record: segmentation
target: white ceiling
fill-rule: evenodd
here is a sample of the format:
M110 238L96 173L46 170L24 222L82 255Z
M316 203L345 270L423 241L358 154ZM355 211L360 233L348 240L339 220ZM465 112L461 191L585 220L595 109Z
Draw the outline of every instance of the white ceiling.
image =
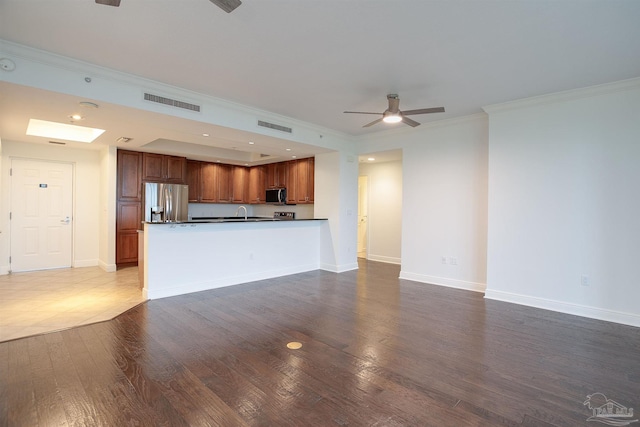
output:
M444 106L447 113L411 116L421 123L479 113L482 106L640 76L640 0L523 0L519 1L483 0L247 0L229 15L207 0L123 0L119 8L95 4L93 0L0 0L0 38L145 78L308 122L355 136L387 129L389 125L361 128L376 117L343 114L344 110L383 112L387 106L386 94L399 93L401 110ZM163 129L138 129L145 138L193 142L171 132L171 126L197 129L197 123L167 123ZM21 87L11 91L6 84L3 88L2 116L7 115L8 96L20 98ZM231 149L234 143L246 140L247 135L227 135L221 147ZM24 109L47 108L46 104L29 106L30 96L21 96ZM10 123L5 119L0 137L16 139L9 131ZM313 154L313 147L298 147L308 155ZM158 121L135 121L151 126ZM12 124L19 119L15 108Z

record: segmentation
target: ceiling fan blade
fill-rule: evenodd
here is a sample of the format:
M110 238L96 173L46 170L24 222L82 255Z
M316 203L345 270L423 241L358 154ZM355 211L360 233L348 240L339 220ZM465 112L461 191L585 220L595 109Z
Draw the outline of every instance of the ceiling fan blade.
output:
M402 117L402 121L408 125L415 127L420 125L421 124L411 119L406 117Z
M388 102L389 106L388 111L392 113L397 113L399 109L399 100L398 95L392 94L388 95L387 94Z
M365 112L353 111L345 111L343 113L363 114L372 114L381 115L382 113Z
M402 112L403 115L412 115L423 114L436 113L445 112L445 111L444 107L434 107L436 108L431 108L419 109L403 111Z
M209 0L213 3L222 9L226 12L229 13L236 9L237 7L241 5L241 1L239 0Z
M374 121L367 124L362 127L369 127L378 123L382 121L383 119L384 118L380 118L375 120Z
M120 5L121 0L95 0L95 3L99 4L112 6L117 7Z

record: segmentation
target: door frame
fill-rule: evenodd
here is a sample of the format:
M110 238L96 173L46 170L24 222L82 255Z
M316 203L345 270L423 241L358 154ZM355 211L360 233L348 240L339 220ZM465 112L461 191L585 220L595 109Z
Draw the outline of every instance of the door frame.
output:
M362 203L361 199L362 195L360 191L360 180L363 179L366 183L366 187L364 191L366 194L366 198L367 218L365 230L366 241L364 243L365 259L368 259L369 255L370 238L369 227L369 208L370 200L369 193L370 195L369 176L367 175L358 175L358 211L357 242L356 255L360 253L359 249L360 235L361 231L360 222L360 207Z
M8 206L6 213L13 212L13 208L12 204L13 200L13 160L32 161L43 163L56 164L65 164L71 166L71 213L72 217L71 226L71 253L70 268L75 268L75 253L76 205L76 162L27 157L17 156L9 156L8 161L9 170L8 197L5 199ZM9 220L8 229L8 256L12 257L13 226ZM12 262L8 262L8 274L12 273ZM45 271L43 270L32 270L35 271Z

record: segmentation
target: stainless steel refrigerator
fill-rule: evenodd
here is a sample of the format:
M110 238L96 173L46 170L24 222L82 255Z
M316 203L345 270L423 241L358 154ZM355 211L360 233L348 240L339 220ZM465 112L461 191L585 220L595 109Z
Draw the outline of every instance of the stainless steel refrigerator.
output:
M143 194L144 205L144 220L148 222L180 222L188 220L188 185L159 183L143 183L144 195Z

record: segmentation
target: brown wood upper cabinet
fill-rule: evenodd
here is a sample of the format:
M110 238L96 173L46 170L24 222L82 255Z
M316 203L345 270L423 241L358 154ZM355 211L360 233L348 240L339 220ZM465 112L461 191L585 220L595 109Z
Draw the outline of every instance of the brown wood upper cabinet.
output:
M248 192L248 170L246 167L215 163L188 160L187 165L187 183L189 186L189 201L203 203L246 203Z
M266 165L266 175L267 179L266 184L266 188L286 187L287 162L280 162L278 163L272 163Z
M142 197L141 188L142 176L141 178L142 157L140 152L121 150L117 150L117 200L124 202L140 202Z
M314 158L303 159L250 167L204 162L192 160L187 161L186 181L189 186L189 201L197 203L247 203L258 204L265 203L265 192L267 188L287 187L287 202L293 204L314 203Z
M242 166L233 166L232 169L230 185L231 189L231 203L245 203L249 202L249 168Z
M307 158L303 159L295 160L287 162L287 203L300 204L307 204L314 203L314 183L315 163L314 158Z
M266 169L267 169L265 165L261 165L259 166L255 166L250 168L249 173L249 189L248 202L254 204L265 204L266 182Z
M187 160L186 165L186 184L189 186L188 199L189 202L201 202L202 193L201 190L201 166L204 162L197 161L193 160Z
M185 183L186 177L186 158L152 153L142 153L142 179L145 181L174 183Z

